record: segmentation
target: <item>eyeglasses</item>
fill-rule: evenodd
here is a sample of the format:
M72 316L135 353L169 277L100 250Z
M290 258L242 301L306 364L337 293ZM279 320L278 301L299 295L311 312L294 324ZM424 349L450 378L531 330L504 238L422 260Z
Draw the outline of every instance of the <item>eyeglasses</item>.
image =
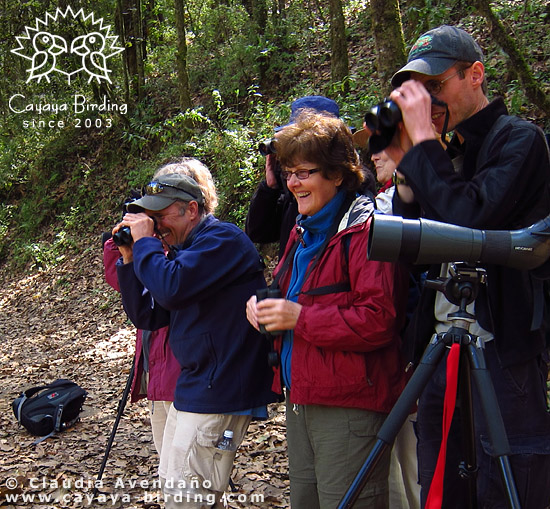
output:
M153 181L143 187L142 191L142 195L146 194L149 195L155 195L163 192L165 188L170 188L179 190L188 194L192 196L192 194L187 190L178 187L173 185L162 183L157 181Z
M311 174L321 171L320 169L306 169L302 170L299 170L295 172L291 172L286 170L282 170L281 172L281 176L284 180L289 181L292 176L295 175L299 180L303 180L308 179Z
M428 92L432 95L438 95L441 91L444 83L454 77L460 74L463 74L465 70L469 68L472 64L465 68L461 69L442 80L430 80L424 83L424 86Z

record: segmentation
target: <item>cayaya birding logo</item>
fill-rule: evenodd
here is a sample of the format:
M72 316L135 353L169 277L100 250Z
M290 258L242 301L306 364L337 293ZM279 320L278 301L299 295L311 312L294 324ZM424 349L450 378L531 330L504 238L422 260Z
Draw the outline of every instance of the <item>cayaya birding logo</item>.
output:
M58 7L54 15L47 12L44 20L36 18L34 27L25 26L25 35L16 36L19 47L10 51L15 54L31 62L31 66L27 70L28 76L25 83L30 83L35 80L39 84L43 79L50 84L50 78L56 73L66 76L68 84L81 73L88 77L88 84L94 80L99 84L103 81L111 83L110 75L111 71L107 66L107 60L123 51L123 47L117 46L118 36L110 34L110 25L104 25L103 18L96 20L93 13L85 14L82 8L76 12L69 6L63 11ZM78 29L84 26L91 29L88 33L71 38L59 34L67 32L67 27L60 29L60 21L70 21L77 22Z

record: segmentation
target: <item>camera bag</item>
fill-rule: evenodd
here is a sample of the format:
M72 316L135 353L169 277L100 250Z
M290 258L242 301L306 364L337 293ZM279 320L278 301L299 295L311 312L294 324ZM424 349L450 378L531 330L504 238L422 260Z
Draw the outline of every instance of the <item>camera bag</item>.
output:
M66 379L58 379L49 384L30 388L21 393L12 403L12 408L17 421L33 435L43 437L34 443L40 442L57 432L67 429L79 421L79 415L87 395L86 391L74 382Z

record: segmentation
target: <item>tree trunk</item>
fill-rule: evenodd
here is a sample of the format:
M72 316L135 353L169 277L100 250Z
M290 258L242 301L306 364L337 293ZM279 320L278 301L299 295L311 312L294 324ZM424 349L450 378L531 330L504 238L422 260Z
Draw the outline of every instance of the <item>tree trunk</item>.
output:
M341 0L330 0L330 23L331 45L331 77L333 83L340 82L344 82L344 92L349 91L349 85L347 78L349 75L349 68L348 51L345 22L343 12Z
M252 46L260 47L264 44L264 40L268 17L267 6L266 0L243 0L243 5L247 11L251 19L251 25L249 35L249 39ZM267 70L269 67L269 56L263 53L258 56L257 61L260 87L265 91L269 85L269 78L267 75Z
M141 11L140 0L118 0L117 4L119 23L120 27L119 32L126 49L124 53L125 58L124 61L126 74L128 83L127 87L128 93L128 102L140 101L143 97L143 92L144 72L142 47L143 43L141 17Z
M508 56L514 69L523 85L527 98L547 115L550 116L550 100L539 86L533 76L528 64L515 41L507 32L504 26L492 10L489 0L474 0L473 4L486 19L489 25L492 39L498 43Z
M187 62L187 50L186 37L184 0L175 0L175 21L177 33L177 54L176 58L177 62L178 84L179 100L179 105L182 111L192 108L192 104L190 92Z
M116 30L119 35L121 43L125 50L122 54L122 67L123 71L124 83L125 103L130 103L130 94L129 77L128 58L127 54L128 50L128 47L126 42L126 38L122 14L123 12L122 0L116 0L115 18L115 22Z
M372 23L377 54L377 63L379 80L382 90L390 92L390 80L394 72L406 62L406 54L405 45L398 0L371 0L371 9Z

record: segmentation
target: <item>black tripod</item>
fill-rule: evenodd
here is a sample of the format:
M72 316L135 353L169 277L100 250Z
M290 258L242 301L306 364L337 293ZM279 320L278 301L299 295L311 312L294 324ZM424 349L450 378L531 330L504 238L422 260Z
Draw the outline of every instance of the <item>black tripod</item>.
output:
M505 491L511 509L520 509L520 504L508 457L511 452L492 381L485 363L483 340L469 333L470 324L475 322L475 317L466 311L466 306L475 300L481 283L485 283L486 275L484 270L461 263L451 264L451 278L425 282L427 285L444 293L448 301L460 307L457 312L448 315L453 324L447 332L437 334L427 347L420 363L395 405L377 434L377 440L365 462L339 504L338 509L352 508L382 455L393 443L397 435L423 390L434 373L448 346L460 344L459 396L461 403L462 426L465 443L465 459L459 467L460 476L468 481L469 491L469 508L477 508L476 485L476 475L477 469L475 449L471 384L472 378L475 383L486 422L495 457L498 461Z

